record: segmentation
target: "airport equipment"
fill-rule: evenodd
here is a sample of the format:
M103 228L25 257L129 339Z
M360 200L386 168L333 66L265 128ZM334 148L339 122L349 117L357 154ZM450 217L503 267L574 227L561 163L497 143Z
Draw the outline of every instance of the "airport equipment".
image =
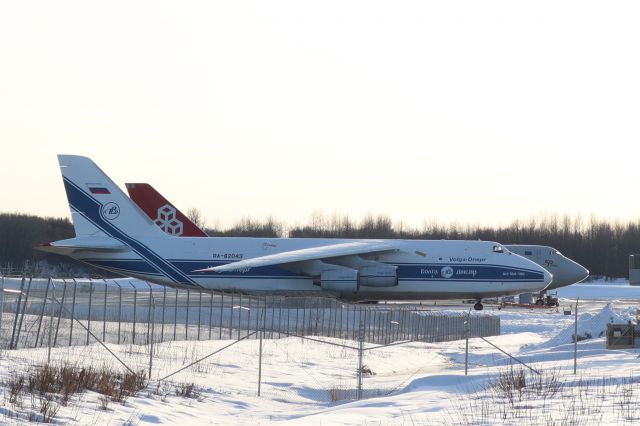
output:
M640 285L640 254L631 254L629 257L629 285L636 286Z
M557 294L557 292L553 293L545 293L544 298L540 298L536 300L536 305L541 306L559 306L559 300Z
M625 324L611 324L607 324L607 349L627 349L635 347L635 325L631 323Z
M532 304L533 300L533 294L531 293L523 293L519 295L519 304L524 305L528 305Z

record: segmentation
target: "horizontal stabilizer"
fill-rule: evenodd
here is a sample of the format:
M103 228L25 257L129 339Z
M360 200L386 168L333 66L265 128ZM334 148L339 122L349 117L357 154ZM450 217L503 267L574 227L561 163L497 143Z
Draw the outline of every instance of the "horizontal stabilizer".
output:
M208 272L213 271L218 272L233 271L244 269L267 266L288 264L292 263L326 259L336 257L387 252L397 250L390 241L370 240L368 241L358 241L328 245L291 251L283 252L265 256L248 259L223 265L194 271L195 272Z
M130 250L129 246L115 239L108 237L78 237L76 238L62 240L50 243L47 243L34 247L37 250L52 253L67 255L80 251L107 252L124 252Z

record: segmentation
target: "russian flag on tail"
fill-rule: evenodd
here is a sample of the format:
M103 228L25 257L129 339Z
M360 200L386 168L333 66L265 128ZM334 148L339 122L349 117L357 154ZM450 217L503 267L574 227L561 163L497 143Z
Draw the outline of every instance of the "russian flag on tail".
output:
M92 194L111 194L109 190L105 187L100 185L96 185L88 184L87 186Z

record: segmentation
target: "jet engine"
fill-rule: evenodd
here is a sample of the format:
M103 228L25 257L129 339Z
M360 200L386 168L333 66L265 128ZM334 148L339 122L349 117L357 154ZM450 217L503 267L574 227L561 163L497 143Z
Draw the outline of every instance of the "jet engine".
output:
M321 290L335 292L342 294L351 294L356 293L359 289L358 270L347 268L338 268L326 270L321 272L320 278Z
M398 285L397 267L390 265L378 263L367 266L359 267L359 285L371 287L392 287Z

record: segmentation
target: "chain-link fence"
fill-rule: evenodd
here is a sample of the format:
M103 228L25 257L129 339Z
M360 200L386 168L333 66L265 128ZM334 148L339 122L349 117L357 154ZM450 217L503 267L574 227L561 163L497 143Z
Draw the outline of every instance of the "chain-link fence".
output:
M192 381L205 380L207 386L221 392L256 393L263 393L277 399L316 402L327 402L390 394L408 381L415 366L424 364L428 346L467 338L500 335L500 317L483 313L428 310L426 306L411 304L352 304L325 297L283 297L279 296L251 297L237 293L214 293L197 289L176 289L134 280L41 279L0 277L0 349L22 349L10 352L12 357L31 357L30 353L46 354L46 362L119 363L130 371L147 371L160 388L173 380ZM206 374L216 372L215 384L209 383ZM267 359L264 374L262 370L263 358Z
M215 293L197 289L178 289L159 286L136 280L69 280L1 277L2 292L0 296L0 348L23 348L72 346L92 343L92 337L105 343L126 344L148 344L154 342L189 340L225 340L240 339L261 328L258 312L264 315L265 338L269 339L293 336L320 336L357 341L362 323L365 342L383 344L399 341L418 340L430 342L458 340L467 336L466 313L433 311L419 305L401 304L351 304L327 297L286 297L276 296L250 297L237 293ZM470 337L486 337L500 334L500 317L489 315L471 315L468 330Z

